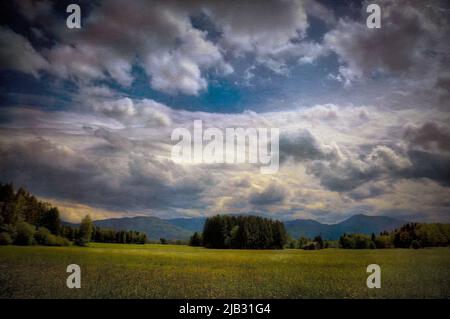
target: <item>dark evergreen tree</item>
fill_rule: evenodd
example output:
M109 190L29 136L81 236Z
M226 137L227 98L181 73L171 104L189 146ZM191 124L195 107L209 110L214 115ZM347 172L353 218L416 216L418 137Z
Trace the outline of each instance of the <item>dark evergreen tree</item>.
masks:
M76 244L81 246L85 246L86 245L91 241L93 230L93 225L92 220L89 215L86 215L81 222L79 229L78 235L76 240Z
M202 246L202 240L201 236L198 232L194 232L194 233L191 237L189 243L190 246Z
M51 233L55 235L59 235L60 231L61 224L59 211L56 207L51 207L45 214L44 213L40 219L39 225L48 229Z
M287 241L287 235L283 223L279 221L275 221L257 216L238 216L218 215L208 218L205 222L203 233L203 245L208 248L225 248L248 249L282 249Z

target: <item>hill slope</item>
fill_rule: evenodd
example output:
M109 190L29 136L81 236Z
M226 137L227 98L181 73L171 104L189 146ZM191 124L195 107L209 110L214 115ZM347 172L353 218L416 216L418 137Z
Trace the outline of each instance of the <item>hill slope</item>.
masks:
M284 222L286 230L291 237L296 239L302 236L310 238L320 235L325 239L335 240L344 233L358 233L369 234L373 233L377 234L383 231L390 231L406 223L405 221L385 216L377 216L355 215L337 224L325 224L312 220L301 220L301 219ZM202 232L206 217L190 218L162 219L155 217L150 217L140 216L142 217L120 218L116 218L94 221L94 224L100 227L118 230L133 230L145 232L150 239L156 240L162 238L174 240L179 239L188 239L195 231ZM65 222L65 224L78 227L78 225Z
M285 222L286 229L290 236L297 238L301 236L309 237L309 238L320 235L325 239L329 239L334 240L344 233L356 233L369 234L373 233L377 234L383 231L390 231L406 223L405 221L385 216L368 216L360 214L361 215L355 215L342 222L335 224L322 224L316 221L310 220L294 220Z
M206 217L197 217L193 218L180 218L170 219L164 220L173 225L184 229L190 231L191 234L197 231L197 232L201 232L203 231L203 227L206 220Z
M172 239L187 239L193 234L190 230L182 228L172 224L166 220L155 217L143 217L120 218L116 218L94 221L94 224L103 228L109 228L117 230L134 230L146 233L149 239L157 240L161 238Z

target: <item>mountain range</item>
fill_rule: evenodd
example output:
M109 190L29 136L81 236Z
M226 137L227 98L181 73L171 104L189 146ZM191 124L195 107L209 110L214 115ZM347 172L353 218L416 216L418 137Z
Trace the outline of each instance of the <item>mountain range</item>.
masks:
M356 233L367 234L369 235L373 233L377 234L383 231L390 231L395 229L408 222L406 221L384 216L369 216L360 214L358 215L354 215L347 219L337 224L325 224L312 220L302 220L300 219L284 222L286 230L292 238L299 238L301 235L309 238L319 235L324 239L334 240L339 238L344 233Z
M302 236L310 238L320 235L325 239L333 240L337 239L344 233L356 233L369 234L373 233L377 234L383 231L390 231L406 223L405 221L385 216L369 216L360 214L351 216L351 217L339 223L333 224L325 224L312 220L298 219L284 222L287 233L293 238L298 238ZM156 240L163 238L174 240L183 239L187 239L196 231L201 232L206 218L204 217L165 219L154 217L139 216L140 217L114 218L94 221L94 225L104 228L109 228L117 230L134 230L146 233L149 239ZM70 225L75 226L75 224Z

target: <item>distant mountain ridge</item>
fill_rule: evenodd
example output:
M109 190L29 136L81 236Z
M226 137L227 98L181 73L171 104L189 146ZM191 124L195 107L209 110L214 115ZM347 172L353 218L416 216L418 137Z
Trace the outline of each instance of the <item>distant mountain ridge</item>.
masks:
M117 218L93 221L95 225L104 228L109 228L117 230L134 230L146 233L149 239L157 240L161 238L178 240L176 239L187 239L192 235L192 231L187 228L183 228L171 223L167 220L161 219L156 217L138 216L139 217Z
M359 214L351 217L337 224L323 224L314 220L305 220L299 219L284 222L286 230L291 237L296 239L302 236L310 238L320 235L325 239L333 240L337 239L344 233L355 233L370 234L393 230L408 222L387 216L370 216ZM140 216L136 217L113 218L94 221L94 224L103 228L109 228L117 230L134 230L146 233L149 239L156 240L163 238L174 240L183 240L187 239L196 231L201 232L205 221L206 217L163 219L157 217L147 216ZM65 222L66 225L76 226L76 224L72 224Z
M138 216L136 217L112 218L101 220L94 220L93 224L98 227L119 230L126 230L124 231L132 230L141 232L145 232L149 240L158 240L161 238L176 240L188 239L193 233L188 227L184 228L177 226L175 221L173 224L166 220L151 216ZM63 225L74 227L78 227L79 224L66 222L62 222Z
M343 233L356 233L367 234L369 235L373 233L377 234L383 231L391 231L406 223L406 221L386 216L369 216L361 214L355 215L337 224L325 224L312 220L294 220L285 222L285 227L290 236L294 238L299 238L301 235L309 238L320 235L325 239L334 240L338 239Z

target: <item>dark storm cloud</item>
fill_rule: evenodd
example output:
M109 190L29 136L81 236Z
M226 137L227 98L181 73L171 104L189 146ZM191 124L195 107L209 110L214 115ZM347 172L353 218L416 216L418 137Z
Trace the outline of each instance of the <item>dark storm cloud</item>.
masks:
M351 191L374 178L379 174L375 171L370 169L364 169L350 160L348 160L338 164L321 161L314 161L307 166L307 173L312 174L319 178L321 185L332 191L343 192Z
M291 158L297 162L312 160L329 158L333 158L334 154L328 150L324 150L317 139L307 130L299 130L292 133L287 133L281 134L279 143L280 153L280 162L282 163Z
M408 152L408 156L413 166L399 172L400 176L407 178L428 178L435 181L443 186L450 187L450 154L440 154L422 151L415 150L411 150Z
M112 159L105 161L87 157L65 146L59 145L42 138L38 138L29 142L1 145L0 170L0 178L1 182L12 181L17 185L21 185L27 187L38 195L61 199L70 200L94 206L99 206L114 209L136 209L160 208L195 207L201 205L200 196L204 189L214 183L213 179L197 172L196 178L191 177L190 173L168 161L159 161L150 156L131 155L124 160L126 166L116 166Z
M307 172L319 178L321 185L332 191L343 192L347 192L350 197L356 199L360 199L379 196L385 191L387 186L380 184L373 183L379 181L396 181L400 179L416 179L426 178L432 180L441 185L446 187L450 187L450 155L445 153L438 153L411 149L403 151L397 151L385 146L375 146L369 154L362 154L357 158L342 158L331 161L316 160L307 164Z
M280 135L280 162L283 163L290 158L295 162L304 163L308 174L317 177L322 185L332 191L347 193L352 199L361 199L380 196L388 186L376 181L384 180L393 181L400 179L411 179L428 178L444 186L450 186L450 155L442 152L450 149L450 135L447 127L433 122L427 122L419 126L407 125L402 136L410 144L406 147L379 145L364 145L350 152L344 149L326 147L307 130L300 130L294 133Z
M410 125L405 128L404 138L412 144L411 147L419 146L427 150L433 149L434 147L440 150L445 151L450 151L450 132L449 128L432 121L429 121L417 127L417 126Z
M259 192L257 191L252 193L249 198L250 203L256 206L266 206L279 204L283 202L287 196L287 191L282 184L272 183L263 190Z

